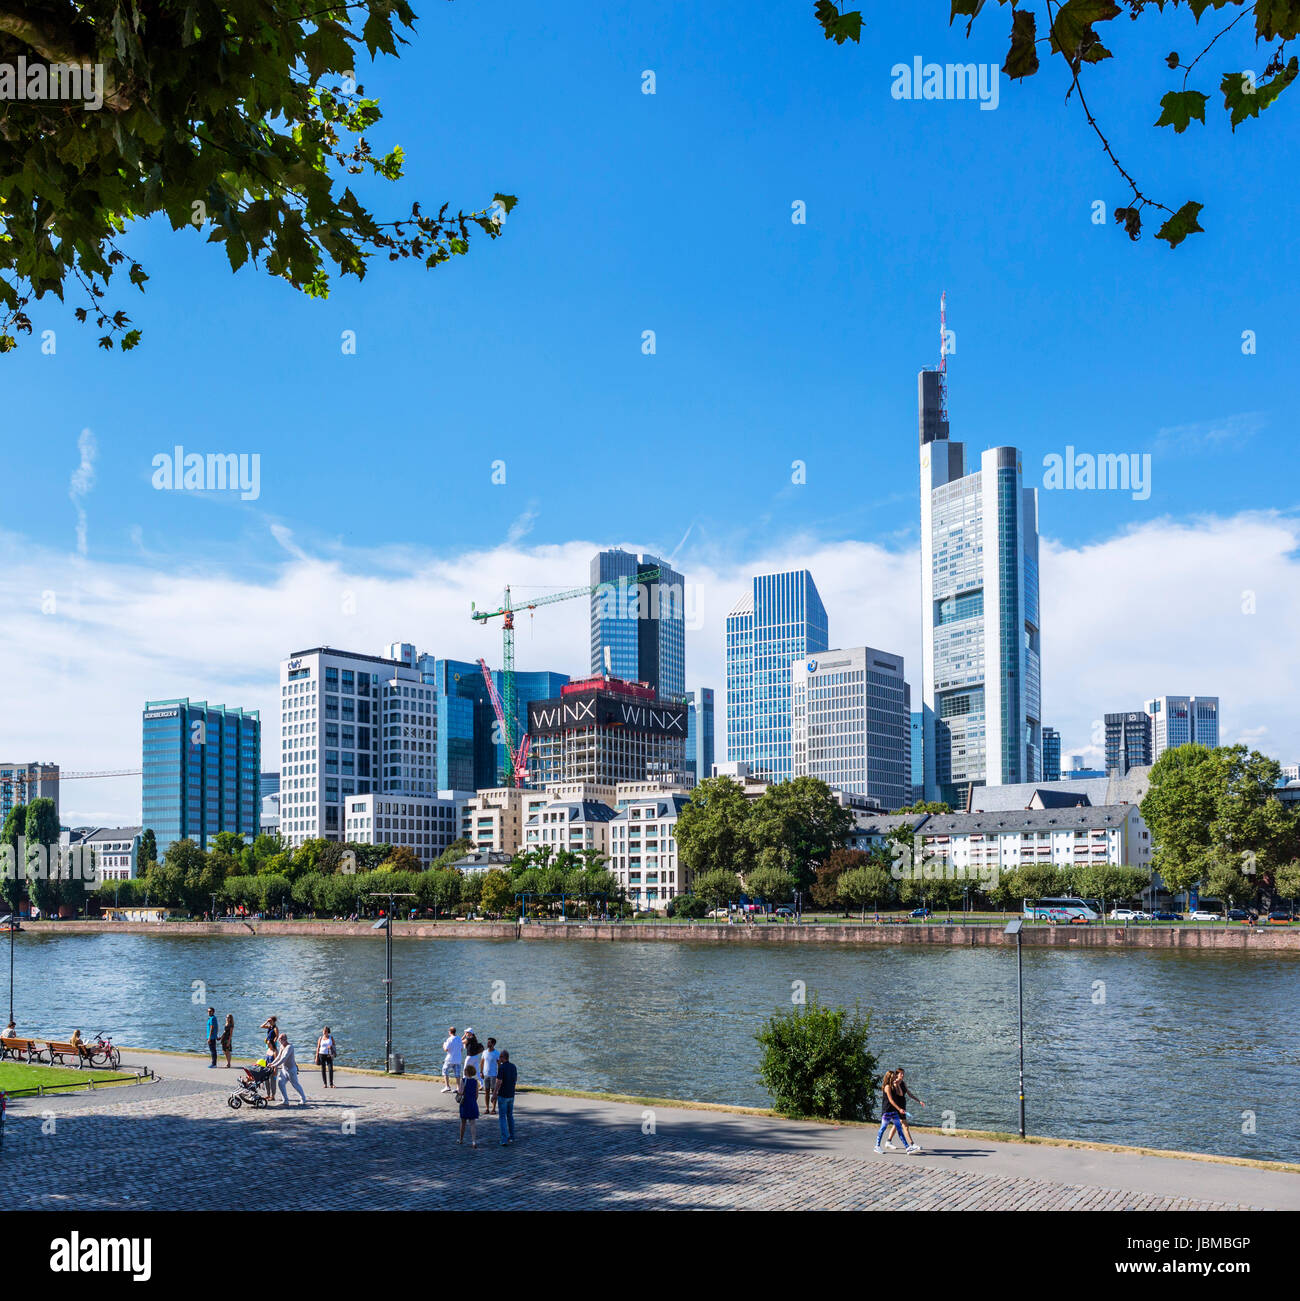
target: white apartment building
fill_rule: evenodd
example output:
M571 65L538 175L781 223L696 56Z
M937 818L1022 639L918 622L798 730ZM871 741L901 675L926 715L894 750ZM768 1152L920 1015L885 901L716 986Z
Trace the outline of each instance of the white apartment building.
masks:
M524 829L532 816L552 801L550 793L544 790L515 787L498 787L479 791L465 802L461 811L461 837L469 840L477 852L495 851L515 856L524 845Z
M644 909L662 909L671 898L688 891L687 873L679 864L675 831L678 818L688 799L684 794L671 793L631 800L609 823L609 867L636 907Z
M346 803L351 797L375 794L437 803L435 687L421 683L413 645L393 644L387 656L374 656L319 647L297 652L282 661L280 673L281 698L280 831L291 848L315 837L338 841L346 838ZM413 840L404 842L419 853L430 846ZM408 813L397 818L421 817ZM370 818L381 816L372 808Z
M112 828L99 828L81 834L79 844L93 851L96 867L101 879L131 880L137 876L139 846L143 827L116 827Z
M866 796L885 809L899 808L911 803L911 721L910 688L905 680L903 657L869 647L829 651L791 663L792 713L792 776L811 776L849 794Z
M1111 805L932 815L925 820L916 838L923 857L978 876L993 869L1004 873L1033 862L1062 868L1090 864L1119 865L1151 870L1151 838L1136 804Z
M566 850L578 854L585 850L592 850L607 856L610 823L618 816L610 805L598 799L556 801L549 803L531 815L526 825L524 849L528 850L551 846L555 851Z

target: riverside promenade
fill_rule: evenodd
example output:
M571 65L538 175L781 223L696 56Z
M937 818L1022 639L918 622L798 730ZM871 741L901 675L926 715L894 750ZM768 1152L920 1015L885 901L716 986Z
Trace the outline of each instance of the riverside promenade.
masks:
M875 1128L798 1122L751 1113L523 1092L516 1101L517 1142L501 1148L496 1117L479 1119L479 1150L458 1146L455 1101L434 1080L337 1070L335 1090L323 1090L307 1046L301 1079L311 1103L234 1111L225 1103L238 1069L208 1069L205 1058L124 1050L123 1065L147 1066L161 1078L155 1083L12 1101L0 1160L7 1209L107 1210L520 1209L1157 1210L1300 1209L1300 1171L1060 1144L1002 1142L977 1136L917 1130L924 1154L872 1153ZM522 1087L527 1085L527 1060L519 1060Z
M394 937L412 939L472 939L617 942L699 942L747 945L884 945L982 947L1015 945L1004 933L1008 917L995 923L880 924L853 922L826 924L757 923L753 924L643 922L635 923L482 921L394 921ZM1022 931L1025 947L1057 947L1077 950L1106 948L1244 953L1300 953L1300 927L1106 924L1084 926L1031 924ZM253 936L371 937L373 923L319 920L115 922L98 920L24 921L24 931L48 934L127 934L247 938Z

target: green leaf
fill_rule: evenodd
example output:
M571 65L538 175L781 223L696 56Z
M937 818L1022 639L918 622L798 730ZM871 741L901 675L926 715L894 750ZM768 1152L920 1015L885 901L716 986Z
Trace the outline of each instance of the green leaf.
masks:
M967 37L971 33L974 19L983 7L984 0L952 0L950 16L950 27L958 16L967 18Z
M1219 86L1224 96L1224 108L1230 111L1232 129L1249 117L1258 117L1259 113L1271 105L1286 88L1295 80L1300 68L1300 63L1294 55L1285 68L1268 82L1254 83L1245 73L1226 73Z
M1257 23L1257 35L1260 39L1269 41L1279 38L1286 40L1295 38L1300 31L1300 0L1257 0L1255 7Z
M815 11L817 19L823 27L825 38L842 45L847 39L860 44L862 16L860 11L841 13L831 0L817 0Z
M500 193L496 193L493 197L493 202L501 204L507 216L511 212L518 202L517 197L513 195L507 195Z
M1197 219L1203 205L1189 200L1164 223L1157 232L1156 238L1166 240L1172 249L1190 234L1204 232Z
M1013 14L1013 25L1010 50L1002 70L1009 78L1017 79L1035 74L1040 67L1036 47L1036 21L1032 11L1016 9Z
M1182 133L1194 117L1203 124L1206 122L1205 112L1208 96L1198 91L1168 92L1161 100L1162 114L1155 124L1159 126L1173 125L1176 133Z
M1072 65L1081 61L1094 62L1111 55L1102 45L1092 26L1094 22L1111 20L1121 13L1119 6L1111 0L1067 0L1057 12L1051 31L1052 50L1064 53Z

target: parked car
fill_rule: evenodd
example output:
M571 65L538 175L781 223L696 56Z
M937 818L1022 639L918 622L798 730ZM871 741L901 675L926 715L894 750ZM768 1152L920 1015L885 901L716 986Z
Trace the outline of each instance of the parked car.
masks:
M1281 910L1276 910L1270 913L1267 924L1272 925L1290 925L1292 918L1288 912Z
M1169 911L1157 911L1152 914L1152 919L1156 921L1182 921L1184 917L1180 913Z
M708 914L708 918L719 919L725 919L729 914L729 909L725 907L712 910Z
M1249 923L1253 922L1256 915L1253 911L1242 909L1229 909L1227 916L1229 921L1236 921Z
M1223 916L1217 912L1206 910L1198 909L1189 914L1189 920L1196 921L1202 921L1223 922Z
M1123 921L1126 920L1139 920L1145 916L1141 911L1128 908L1115 907L1109 915L1111 920Z
M794 912L791 908L785 907L775 909L775 916L785 918L791 918L795 916Z
M913 918L929 918L932 914L929 908L919 907L911 911L910 916Z

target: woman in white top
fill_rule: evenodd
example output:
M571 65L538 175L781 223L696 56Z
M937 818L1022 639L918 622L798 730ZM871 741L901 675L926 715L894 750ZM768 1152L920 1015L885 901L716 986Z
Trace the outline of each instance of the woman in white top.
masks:
M489 1037L480 1057L480 1072L482 1083L486 1114L494 1114L496 1106L496 1093L498 1082L498 1071L499 1053L496 1048L496 1039Z
M323 1086L327 1088L334 1088L333 1073L333 1062L338 1050L336 1042L332 1035L330 1028L327 1024L323 1029L322 1033L317 1042L316 1058L321 1070Z

